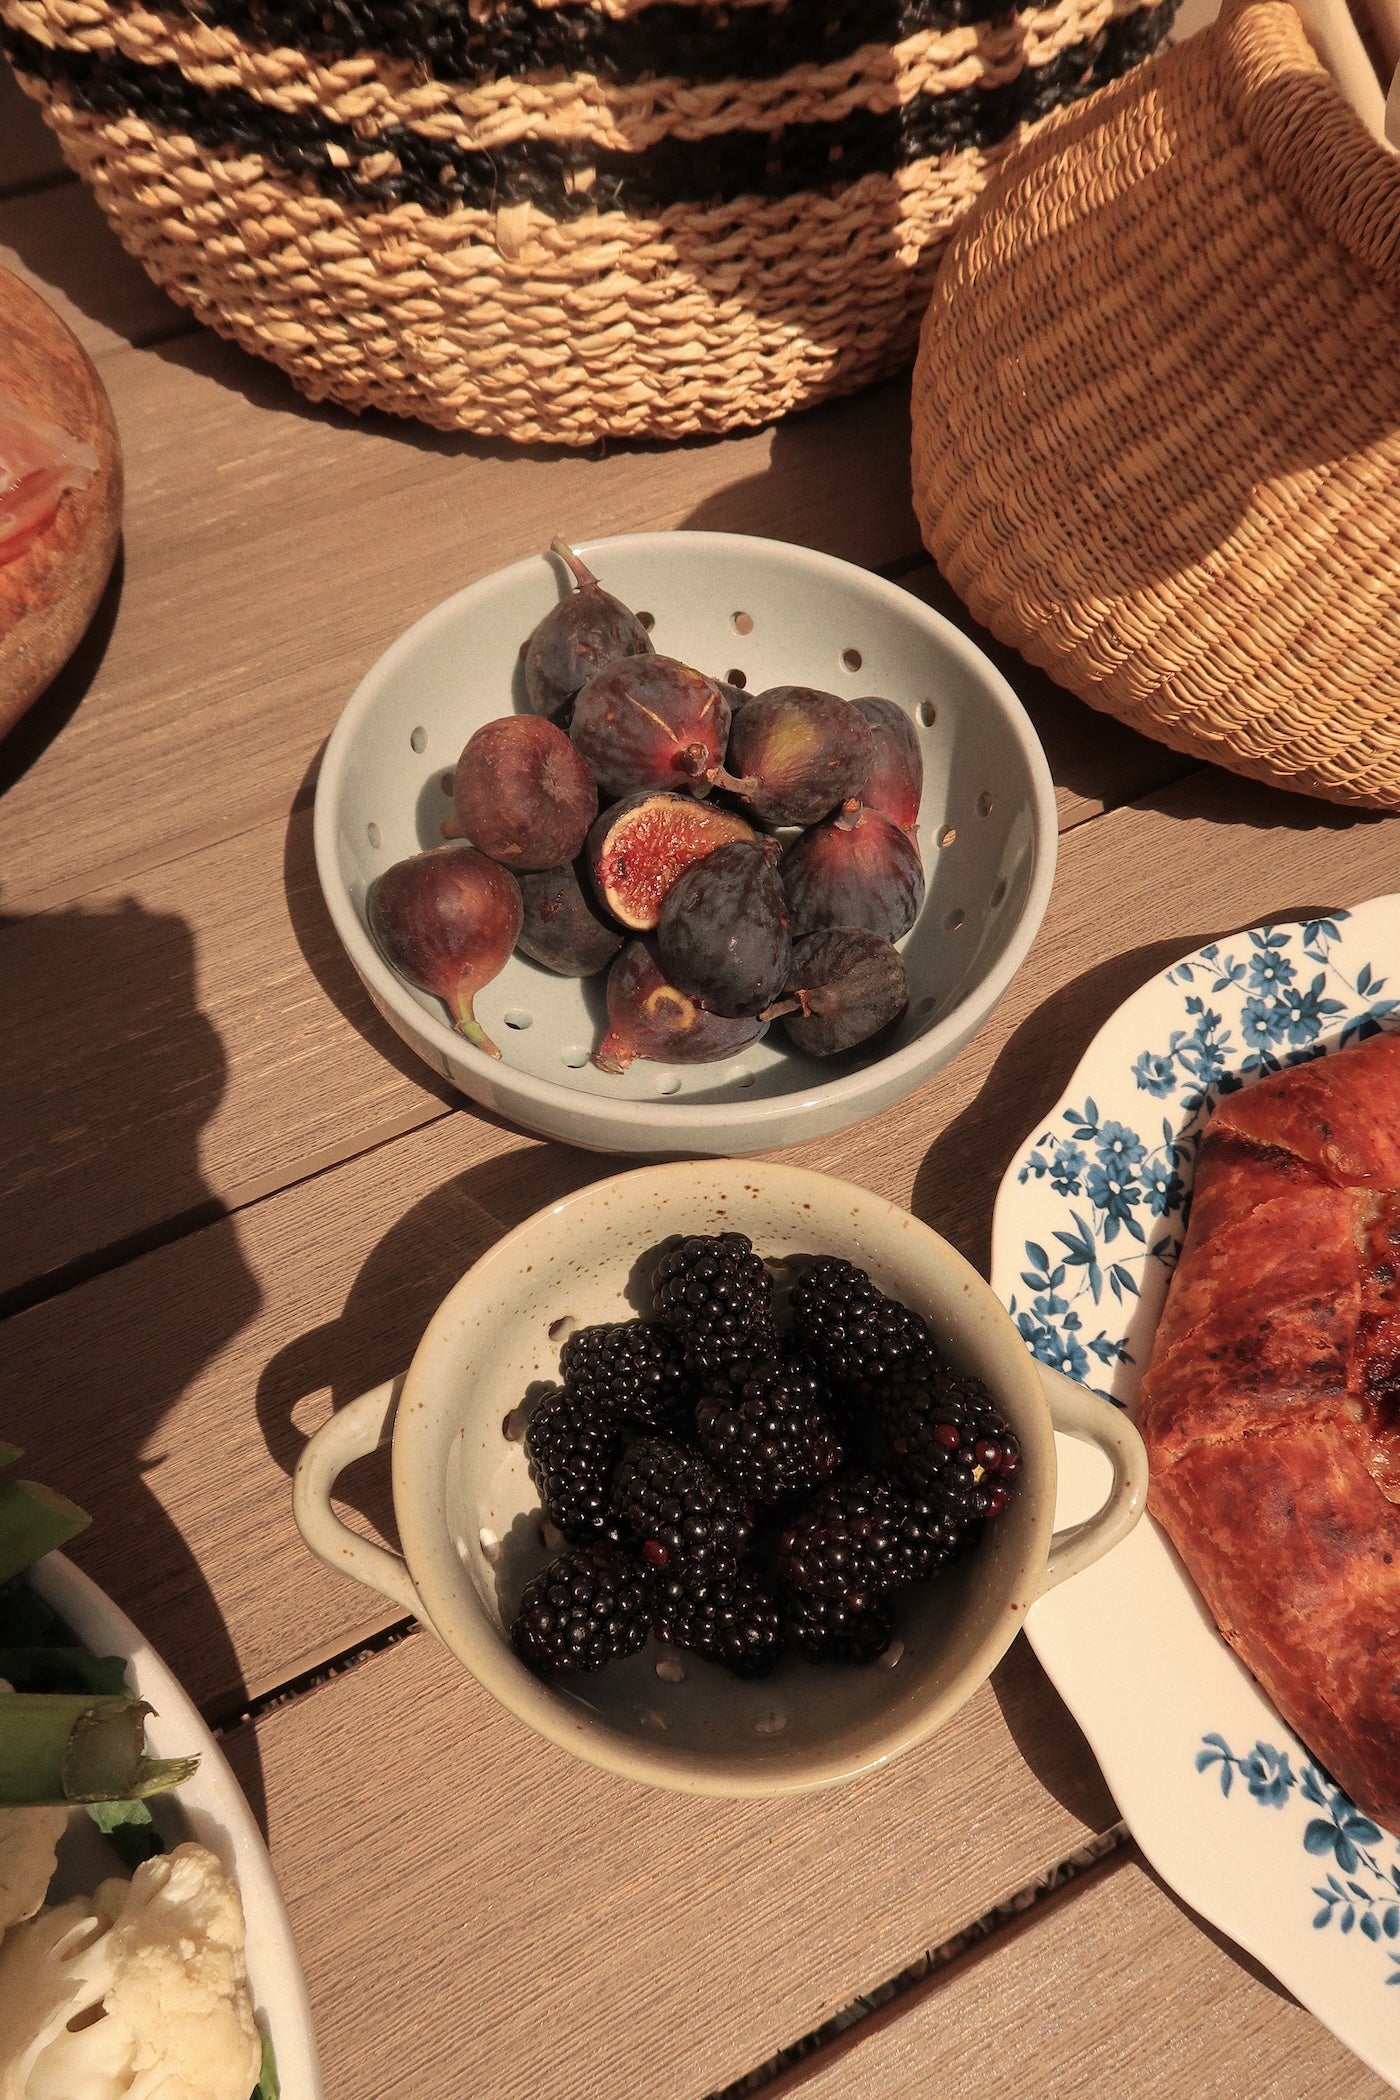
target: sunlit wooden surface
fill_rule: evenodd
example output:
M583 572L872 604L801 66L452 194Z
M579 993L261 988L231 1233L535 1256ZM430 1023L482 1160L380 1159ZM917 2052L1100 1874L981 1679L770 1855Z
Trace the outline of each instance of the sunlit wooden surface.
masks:
M313 878L309 806L321 746L355 680L394 635L441 596L552 538L691 524L784 536L877 568L963 618L920 551L907 493L907 389L902 385L733 441L575 456L517 452L306 406L278 375L190 325L123 254L7 76L0 83L0 258L48 295L98 360L123 432L129 485L123 565L78 660L0 753L0 1380L31 1469L97 1512L75 1555L145 1628L217 1724L268 1832L311 1983L332 2099L700 2100L745 2075L1116 1827L1116 1809L1076 1728L1023 1641L945 1735L858 1787L774 1804L697 1803L607 1780L526 1732L420 1631L384 1645L399 1615L311 1560L292 1525L288 1477L305 1437L336 1406L403 1366L443 1289L506 1228L611 1163L499 1127L450 1094L386 1031L337 948ZM1130 736L1000 654L1047 744L1062 821L1060 876L1042 935L999 1011L954 1065L878 1121L786 1154L905 1203L985 1268L992 1198L1007 1158L1062 1087L1090 1033L1146 975L1217 932L1359 900L1400 881L1400 825L1268 793ZM877 2015L781 2072L771 2091L853 2100L997 2089L1037 2100L1092 2093L1128 2100L1367 2100L1385 2088L1317 2025L1182 1910L1128 1849L1002 1924ZM366 1469L354 1505L368 1529L392 1528L386 1480Z

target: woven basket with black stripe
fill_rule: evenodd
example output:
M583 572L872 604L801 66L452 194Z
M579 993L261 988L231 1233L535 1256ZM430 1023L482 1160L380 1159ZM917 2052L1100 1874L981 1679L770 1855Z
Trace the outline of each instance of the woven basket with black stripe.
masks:
M942 246L1013 136L1146 56L1165 36L1177 0L1070 0L1013 11L986 0L212 0L0 0L0 42L127 246L159 283L203 320L286 370L305 394L509 438L586 444L604 435L671 436L755 424L891 373L909 358Z

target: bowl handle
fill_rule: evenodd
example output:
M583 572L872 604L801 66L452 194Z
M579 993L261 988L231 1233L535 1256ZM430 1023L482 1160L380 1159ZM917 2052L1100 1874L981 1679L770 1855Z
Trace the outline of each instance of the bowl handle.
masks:
M1092 1516L1053 1535L1040 1595L1103 1556L1136 1525L1145 1505L1149 1460L1141 1438L1128 1416L1112 1403L1054 1368L1038 1364L1055 1431L1099 1448L1110 1460L1114 1474L1104 1505Z
M368 1455L389 1441L403 1378L401 1374L340 1408L309 1440L297 1464L293 1484L293 1514L307 1546L328 1566L350 1576L405 1608L427 1626L431 1623L400 1555L360 1537L334 1514L330 1501L338 1476L353 1461Z

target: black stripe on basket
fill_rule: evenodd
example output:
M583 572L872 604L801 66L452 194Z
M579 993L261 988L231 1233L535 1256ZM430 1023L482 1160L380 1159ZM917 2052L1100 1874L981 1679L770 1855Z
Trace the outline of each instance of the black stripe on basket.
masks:
M230 29L246 41L335 58L375 51L423 66L439 80L482 81L551 71L588 72L621 84L651 77L706 81L773 78L795 66L841 61L863 46L897 43L920 32L1012 18L1007 0L781 0L781 4L729 7L660 1L621 21L585 5L540 6L513 0L486 22L474 20L461 0L165 0L164 11Z
M846 186L862 177L1003 139L1015 127L1090 92L1154 50L1170 27L1179 0L1160 0L1158 5L1112 20L1101 33L1002 85L921 96L893 113L858 110L835 122L793 124L774 132L732 131L700 140L664 139L636 153L594 150L583 144L530 139L488 153L434 140L406 126L388 126L366 138L312 110L287 114L238 89L207 94L176 68L46 46L11 28L0 27L0 44L21 72L63 87L77 106L102 116L136 115L211 149L257 155L341 202L384 208L411 201L440 214L466 205L486 209L527 200L557 219L614 209L649 215L674 205L704 206L745 196L776 197ZM387 151L396 156L402 172L366 178L357 174L361 162Z

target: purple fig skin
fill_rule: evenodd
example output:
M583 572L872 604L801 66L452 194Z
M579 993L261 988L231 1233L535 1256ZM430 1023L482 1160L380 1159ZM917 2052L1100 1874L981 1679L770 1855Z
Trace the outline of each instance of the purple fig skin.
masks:
M829 1056L867 1042L891 1024L908 1004L907 978L901 956L886 940L857 927L836 927L804 937L794 943L788 983L791 1009L781 1014L782 1027L795 1047L809 1056Z
M763 822L779 825L812 825L848 798L859 795L874 765L875 741L869 724L857 709L837 695L805 687L778 686L753 696L733 724L727 760L729 777L724 781Z
M724 845L680 873L665 899L657 926L656 943L660 964L673 984L700 1001L712 1013L731 1018L757 1015L776 998L787 981L791 957L786 898L772 862L777 853L776 840Z
M723 845L738 841L752 842L755 834L743 816L685 794L668 791L641 790L604 809L589 833L583 856L596 894L604 909L628 930L642 932L655 928L670 887L685 869Z
M907 833L889 819L851 803L832 818L793 841L784 852L780 870L789 905L793 939L830 927L861 927L892 942L902 937L913 925L925 895L925 878L919 850Z
M412 984L444 1001L459 1032L484 1053L498 1059L501 1053L474 1018L474 994L499 974L514 948L521 929L523 911L519 887L510 872L469 845L456 842L426 851L392 865L369 886L365 908L371 931L391 966Z
M597 1069L614 1074L624 1072L636 1058L664 1063L688 1064L718 1061L759 1040L766 1031L766 1022L756 1017L735 1019L713 1015L667 980L646 943L635 939L626 945L611 968L607 988L608 1029L591 1059Z
M582 886L575 866L523 873L518 879L523 908L523 924L516 943L517 951L561 976L590 977L608 966L622 946L623 935L600 915Z
M576 694L593 674L618 657L653 653L648 631L624 604L602 588L595 576L561 539L550 549L566 563L578 587L542 618L529 638L524 659L524 679L529 712L563 725Z
M540 717L512 715L487 723L470 738L458 761L454 776L454 813L443 828L445 837L465 837L479 850L516 872L555 868L577 857L599 808L596 783L576 747L564 731Z
M668 657L654 656L620 658L592 677L576 697L569 731L604 793L617 798L644 789L676 789L704 797L716 776L721 775L730 722L730 706L716 682Z
M883 815L911 834L917 828L923 787L923 761L917 733L908 713L896 703L878 696L857 699L852 703L870 725L875 741L875 760L869 777L859 794L865 808Z

